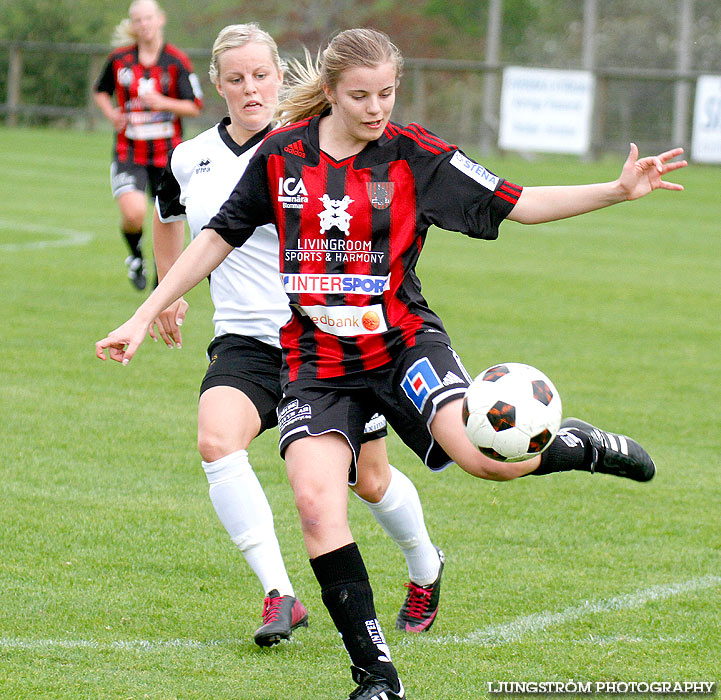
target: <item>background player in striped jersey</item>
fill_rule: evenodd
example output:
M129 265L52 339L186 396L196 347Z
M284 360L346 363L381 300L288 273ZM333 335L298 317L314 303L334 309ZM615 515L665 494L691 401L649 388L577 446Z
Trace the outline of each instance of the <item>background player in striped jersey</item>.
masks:
M215 337L207 352L211 362L201 388L198 419L198 443L210 489L210 498L223 525L258 577L265 593L263 624L253 636L257 644L267 646L289 637L293 629L305 623L307 616L288 577L275 533L271 509L250 463L247 450L251 441L262 431L277 424L276 406L280 400L281 353L278 332L289 316L288 301L278 274L278 237L273 225L257 229L246 246L232 252L210 277L210 288L215 310ZM277 106L284 68L273 38L254 24L225 26L214 42L209 75L227 106L229 116L210 129L178 146L171 154L159 187L153 226L154 249L160 280L183 250L185 220L194 238L229 196L267 131ZM409 571L408 596L396 623L403 630L418 632L429 629L438 610L442 559L428 536L418 493L409 478L389 465L385 447L385 420L380 417L369 426L359 460L359 481L353 488L404 553ZM179 325L185 317L187 304L182 298L158 317L158 332L169 347L183 343Z
M182 140L181 117L196 117L202 108L202 92L189 58L175 46L165 43L163 33L166 16L154 0L135 0L129 6L129 18L120 23L116 29L114 43L123 45L112 51L94 87L94 100L115 131L114 153L111 168L111 188L121 213L121 229L129 250L126 262L129 278L138 290L143 290L147 284L142 249L142 229L147 207L145 192L148 187L154 197L161 172L166 164L169 150Z
M644 449L631 439L619 440L579 420L561 431L543 456L521 463L498 463L483 456L466 438L461 417L462 397L470 379L451 347L442 324L423 299L414 268L429 226L493 240L504 217L527 224L562 219L644 196L656 189L682 190L662 178L686 163L671 160L683 152L681 148L640 159L634 145L616 181L578 186L523 188L501 179L418 125L402 126L389 122L403 58L386 36L370 29L341 31L323 52L319 66L305 66L284 107L292 124L266 137L229 200L179 259L158 288L131 319L96 344L96 356L128 363L160 310L198 282L263 222L275 221L282 246L281 266L293 315L280 336L284 352L284 398L279 408L281 443L299 511L306 547L326 605L348 651L357 688L349 695L352 700L365 700L384 695L389 700L406 697L378 623L366 570L347 523L346 478L355 465L363 424L373 405L379 405L398 434L434 470L454 462L474 476L498 481L571 470L597 471L644 481L654 477L655 465ZM319 220L327 211L323 196L346 213L322 237ZM291 179L305 199L299 211L281 194ZM363 282L378 283L385 278L381 293L367 294ZM328 255L312 255L322 248Z

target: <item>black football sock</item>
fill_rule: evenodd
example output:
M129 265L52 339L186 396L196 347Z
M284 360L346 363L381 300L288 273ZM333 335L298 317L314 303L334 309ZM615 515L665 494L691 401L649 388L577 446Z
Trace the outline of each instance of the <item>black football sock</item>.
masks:
M550 445L541 455L541 464L531 475L540 476L558 472L574 470L592 471L594 451L589 438L583 431L575 428L566 428L559 431Z
M141 240L142 238L142 229L138 232L134 232L122 231L124 237L130 250L132 256L142 258Z
M366 569L357 545L352 543L310 560L313 571L321 587L322 599L340 635L353 664L372 674L386 678L394 689L399 687L398 674L390 659L389 650L377 619L372 592Z

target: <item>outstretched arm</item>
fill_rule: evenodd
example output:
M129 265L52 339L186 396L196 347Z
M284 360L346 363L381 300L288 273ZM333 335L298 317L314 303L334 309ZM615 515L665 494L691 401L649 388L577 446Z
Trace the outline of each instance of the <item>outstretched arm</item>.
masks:
M625 201L637 199L656 189L684 190L680 184L668 182L662 179L669 173L687 165L685 160L670 162L684 152L680 147L660 154L639 159L637 146L631 143L629 155L618 179L612 182L573 186L554 186L526 187L507 219L526 224L541 223L571 217Z
M210 274L225 258L234 249L212 229L204 229L188 246L152 293L129 320L106 337L96 343L96 356L104 361L106 348L110 358L125 365L131 360L152 324L160 312Z

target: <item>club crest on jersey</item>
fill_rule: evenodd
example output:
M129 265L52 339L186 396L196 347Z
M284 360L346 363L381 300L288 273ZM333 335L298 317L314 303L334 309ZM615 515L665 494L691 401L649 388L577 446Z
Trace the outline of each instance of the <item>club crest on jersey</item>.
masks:
M424 357L417 361L410 367L402 381L401 386L408 397L421 413L428 397L434 390L443 385L438 375L428 359Z
M388 208L392 202L394 191L394 182L368 182L366 186L370 202L373 207L380 210Z
M347 194L340 200L334 200L325 194L319 199L324 206L324 210L318 214L320 219L321 233L325 233L334 226L347 236L350 234L349 228L352 215L347 212L348 206L354 201Z

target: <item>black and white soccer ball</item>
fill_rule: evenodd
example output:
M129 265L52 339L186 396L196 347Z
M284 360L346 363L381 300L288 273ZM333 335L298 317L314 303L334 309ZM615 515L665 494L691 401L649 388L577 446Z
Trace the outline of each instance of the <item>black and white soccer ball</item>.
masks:
M546 375L535 367L520 363L504 363L490 367L476 377L467 390L463 402L462 414L466 432L471 442L485 455L498 461L513 462L528 459L541 453L551 442L559 429L562 418L562 404L560 396L554 385Z

